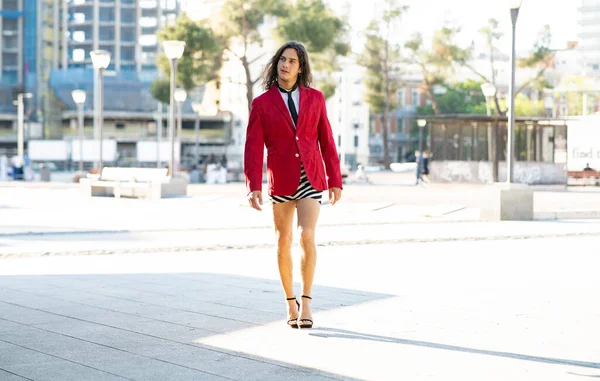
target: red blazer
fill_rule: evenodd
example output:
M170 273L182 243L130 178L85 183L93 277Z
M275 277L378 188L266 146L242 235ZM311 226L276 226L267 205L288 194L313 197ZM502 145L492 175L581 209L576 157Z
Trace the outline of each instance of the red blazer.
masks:
M244 156L244 169L248 191L262 190L262 175L264 152L264 145L267 149L267 166L269 195L294 195L300 182L301 164L303 164L309 181L315 189L323 191L333 187L342 188L341 168L330 124L327 117L325 100L321 92L315 89L299 86L300 94L298 118L298 125L294 129L293 120L276 85L256 99L252 103L247 131Z

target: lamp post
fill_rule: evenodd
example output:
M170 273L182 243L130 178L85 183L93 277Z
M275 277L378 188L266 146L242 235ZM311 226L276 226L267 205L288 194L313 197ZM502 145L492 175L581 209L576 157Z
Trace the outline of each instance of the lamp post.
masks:
M195 116L195 161L194 165L198 165L199 161L199 145L200 125L201 121L200 120L200 113L201 113L203 109L202 104L198 102L194 102L193 104L192 102L192 107L196 115Z
M24 99L28 98L32 98L33 95L30 93L19 93L17 96L17 110L18 114L17 119L17 155L21 161L24 159Z
M177 103L177 137L181 144L182 138L182 105L186 100L187 96L187 92L183 89L176 89L175 91L174 98Z
M99 140L99 150L98 173L101 176L103 165L103 153L102 149L103 141L102 129L103 125L103 80L104 72L109 66L111 57L111 53L105 50L93 50L90 54L96 74L97 84L96 88L97 92L94 97L95 102L94 113L94 124L96 127Z
M422 145L423 143L423 130L425 127L427 123L427 120L425 119L418 119L417 122L417 124L419 128L419 138L418 149L421 153L422 155L423 149Z
M163 42L163 47L165 54L169 60L170 66L170 98L169 121L169 136L171 143L170 174L172 177L175 173L175 152L174 148L175 134L175 117L174 113L176 73L177 67L177 61L183 54L185 47L185 41L169 40Z
M83 170L83 151L84 129L84 121L83 110L84 104L86 100L86 92L82 90L73 90L72 93L72 97L77 107L78 115L79 142L79 171L82 172Z
M229 144L230 144L232 133L232 128L233 114L231 111L227 110L225 111L221 111L223 114L223 118L224 128L226 132L226 140L224 143L224 153L227 154L227 149Z
M506 182L509 184L513 182L514 174L514 146L515 140L514 136L515 122L515 118L514 105L515 95L516 47L516 25L520 8L523 0L508 0L508 4L510 8L511 19L512 23L512 44L510 60L511 62L511 78L509 84L509 103L510 105L508 119L509 124L507 140L507 178Z
M492 166L492 170L493 182L498 182L498 124L494 129L492 134L491 128L491 124L492 123L488 122L488 149L490 161L493 162ZM490 100L495 97L497 92L497 88L493 84L489 83L485 83L481 85L481 89L486 99L487 116L491 118L491 113Z

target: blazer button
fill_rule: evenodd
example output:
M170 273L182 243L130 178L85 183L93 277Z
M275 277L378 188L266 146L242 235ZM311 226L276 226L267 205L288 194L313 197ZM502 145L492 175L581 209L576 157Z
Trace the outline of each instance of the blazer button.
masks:
M296 152L295 157L299 157L299 154L297 153Z
M299 140L299 137L296 137L296 140Z

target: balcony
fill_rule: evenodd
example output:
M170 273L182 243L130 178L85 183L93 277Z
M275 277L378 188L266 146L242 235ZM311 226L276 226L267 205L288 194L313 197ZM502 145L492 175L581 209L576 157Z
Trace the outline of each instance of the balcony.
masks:
M15 46L16 47L10 46L3 46L2 48L2 52L5 53L11 54L15 54L19 52L19 49Z
M69 24L70 27L79 26L92 26L93 24L93 20L91 19L81 20L71 19L68 24Z
M69 4L69 8L76 9L78 9L88 7L93 7L93 0L74 0Z

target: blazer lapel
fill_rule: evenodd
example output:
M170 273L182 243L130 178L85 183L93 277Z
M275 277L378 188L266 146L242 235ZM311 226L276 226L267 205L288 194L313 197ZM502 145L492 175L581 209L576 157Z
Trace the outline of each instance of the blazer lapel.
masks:
M309 93L304 86L300 85L299 86L300 97L299 104L300 102L298 117L297 124L296 128L298 129L302 126L302 122L305 118L305 114L309 109L309 105L310 101L309 97Z
M281 113L283 114L287 121L290 128L295 129L290 113L287 108L279 91L275 84L269 91L270 98L272 102Z

